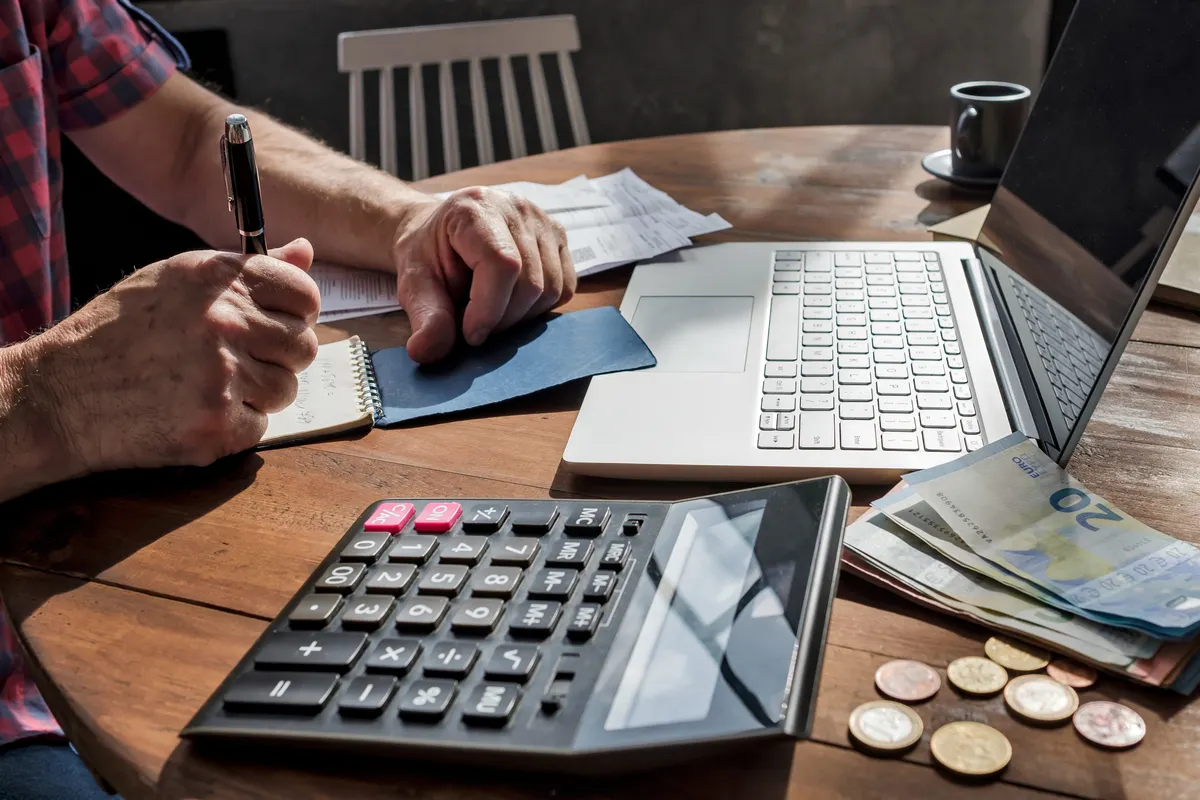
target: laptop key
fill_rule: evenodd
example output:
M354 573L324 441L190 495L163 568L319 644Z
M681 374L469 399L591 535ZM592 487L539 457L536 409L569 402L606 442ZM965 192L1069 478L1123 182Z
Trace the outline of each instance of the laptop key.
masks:
M856 266L862 264L862 254L858 252L834 252L833 257L835 266L841 267L852 266Z
M775 282L772 286L772 294L777 296L782 295L800 295L800 283L796 282Z
M840 327L837 332L837 337L839 341L866 341L868 337L866 327Z
M856 301L842 301L837 303L836 310L837 314L864 314L867 310L867 303Z
M880 417L879 423L882 431L916 431L916 424L911 416L902 416L891 414L885 414Z
M781 395L770 395L763 398L761 406L761 410L765 412L777 411L790 412L795 410L795 399L793 396Z
M792 449L795 445L795 438L794 434L786 432L761 432L758 437L758 445L759 449Z
M870 386L852 386L841 386L839 390L839 400L843 402L862 402L869 401L873 399L872 391Z
M800 250L780 250L774 252L774 259L777 263L783 261L790 261L803 262L806 251Z
M873 297L868 302L868 307L873 310L878 309L896 309L899 307L897 298L893 297Z
M906 396L910 394L910 386L908 380L900 380L887 379L876 381L876 390L880 395L895 396Z
M952 355L947 357L946 362L948 367L952 369L964 369L965 367L964 361L962 355Z
M870 366L870 358L868 355L856 354L838 355L838 367L842 369L868 369Z
M763 394L777 394L790 395L796 392L797 382L795 379L779 378L773 378L764 380L763 389Z
M897 251L892 254L893 258L896 262L907 261L921 261L921 254L914 251Z
M958 401L956 404L956 408L959 415L963 417L974 417L976 414L976 409L974 403L968 400L966 401Z
M796 361L798 346L799 310L799 297L775 296L771 301L767 343L767 361Z
M803 310L803 318L807 320L830 320L833 316L833 310L829 307L811 307L808 303Z
M830 333L806 333L802 335L801 342L801 347L830 347L833 343L833 335Z
M880 364L875 367L875 377L881 379L903 379L909 377L908 369L905 364Z
M766 378L795 378L797 374L797 368L795 363L783 362L766 363L764 374Z
M910 413L914 410L911 398L907 397L879 397L877 405L881 413Z
M776 429L780 431L790 431L794 429L796 424L796 415L793 413L783 413L778 415L777 425Z
M922 434L925 450L935 452L961 452L962 448L958 433L951 429L938 429L936 430L924 430Z
M934 347L918 347L909 347L909 357L914 361L939 361L943 358L940 348Z
M902 364L906 362L905 355L902 351L889 350L887 351L878 351L874 353L874 359L876 364Z
M952 383L957 384L967 384L967 372L963 369L953 369L953 363L951 363L950 378Z
M949 390L948 384L944 378L926 377L921 377L914 379L913 384L917 392L945 392Z
M870 371L866 369L841 369L838 374L838 383L842 385L870 385L872 379Z
M970 435L963 438L968 451L975 451L983 446L983 440L981 436Z
M777 414L768 412L760 414L759 421L759 429L763 431L772 431L776 429L777 425Z
M977 418L971 417L962 420L962 429L965 434L972 435L976 435L980 433L980 426Z
M802 332L805 334L815 333L830 334L833 332L833 322L830 320L805 320L802 325Z
M805 271L831 271L833 264L832 253L825 251L807 251L805 254Z
M892 254L888 252L866 252L863 258L865 264L888 264L893 261Z
M956 428L956 419L952 413L948 411L928 410L919 413L921 428Z
M819 411L832 410L834 407L834 398L832 394L821 394L817 395L806 395L801 397L800 407L802 411Z
M802 361L832 361L833 357L833 349L826 347L817 347L813 348L802 348L800 353Z
M941 362L914 362L911 366L912 372L914 376L938 376L947 374L943 365Z
M834 412L816 411L800 415L799 442L799 447L803 449L833 449L835 445L835 419Z
M901 320L900 311L892 309L876 309L870 311L870 320L873 322L898 322Z
M914 432L886 432L881 434L881 442L883 450L915 451L919 449L918 435Z
M932 319L910 319L906 321L904 326L907 332L911 333L928 332L934 332L937 327Z
M869 402L844 402L839 405L838 412L842 420L869 420L873 419L875 413L873 404Z
M872 450L877 449L875 426L872 422L852 421L843 421L841 425L841 443L842 449L853 450Z
M804 377L831 377L834 373L834 365L829 362L804 362L801 366L801 375Z
M918 332L907 334L907 341L910 346L935 346L939 344L940 340L938 335L933 332Z
M805 394L816 393L823 393L832 392L834 388L834 380L830 377L807 377L801 379L800 384L801 391Z
M972 396L970 386L963 384L955 384L953 387L953 391L954 395L957 400L970 400Z
M900 323L876 322L871 323L871 334L874 336L897 336L904 332Z
M934 409L939 410L952 408L952 401L949 395L944 393L922 393L916 395L918 409Z

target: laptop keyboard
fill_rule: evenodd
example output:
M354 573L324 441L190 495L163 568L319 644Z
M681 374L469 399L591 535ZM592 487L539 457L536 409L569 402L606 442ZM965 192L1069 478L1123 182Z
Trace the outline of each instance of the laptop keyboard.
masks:
M1098 336L1070 313L1018 278L1010 274L1010 283L1021 307L1062 413L1069 427L1074 426L1098 377L1109 349Z
M769 324L758 424L759 449L866 450L959 453L981 448L984 440L938 257L935 252L899 251L838 252L776 250Z

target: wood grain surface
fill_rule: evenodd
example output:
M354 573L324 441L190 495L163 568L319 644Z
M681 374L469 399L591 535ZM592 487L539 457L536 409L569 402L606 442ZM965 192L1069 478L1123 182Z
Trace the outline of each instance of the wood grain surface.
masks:
M724 487L707 484L621 482L573 476L561 467L560 457L585 388L580 383L470 415L315 444L233 457L209 468L112 473L56 486L1 506L0 591L34 660L50 703L86 760L128 798L505 798L839 798L1067 796L1149 798L1200 796L1200 712L1185 698L1104 679L1082 699L1116 698L1137 708L1148 722L1147 742L1128 753L1106 753L1082 743L1070 728L1034 729L1011 719L999 699L964 700L947 688L919 708L927 734L912 752L897 760L872 759L850 748L845 724L853 706L876 697L871 673L890 657L917 658L940 669L961 655L981 654L986 630L925 611L853 577L843 575L834 609L812 741L726 761L612 781L588 781L357 763L338 757L299 760L216 758L178 740L178 732L365 506L383 496L604 497L680 498ZM719 212L734 229L702 240L773 239L927 240L926 227L985 201L929 179L918 164L923 153L945 146L946 130L920 127L838 127L729 132L590 146L440 176L421 185L431 191L514 180L557 182L584 173L593 177L627 167L700 213ZM1200 543L1194 524L1200 493L1200 386L1200 318L1188 312L1153 306L1143 318L1070 468L1085 483L1146 523L1177 537ZM1013 764L992 784L965 786L931 766L927 736L937 725L956 719L984 720L1004 731L1014 746ZM324 341L358 333L375 348L402 343L409 332L402 313L336 324L320 331ZM629 269L585 279L570 310L619 302ZM854 487L855 516L881 490Z

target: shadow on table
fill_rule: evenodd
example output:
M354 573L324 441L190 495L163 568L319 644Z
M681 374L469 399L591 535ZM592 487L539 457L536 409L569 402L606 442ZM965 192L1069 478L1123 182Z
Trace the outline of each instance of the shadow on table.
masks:
M250 486L264 461L260 455L250 452L225 458L208 467L121 471L99 474L47 487L1 505L0 560L91 580L151 543L211 511ZM22 619L50 598L42 597L36 604L22 603Z
M155 795L166 800L214 800L231 797L258 800L284 797L377 799L403 797L453 798L457 800L510 800L514 798L553 798L557 800L594 800L685 797L691 800L783 800L786 796L796 748L789 742L760 744L735 756L618 777L540 775L429 763L407 763L368 758L320 752L234 755L234 748L218 753L184 742L178 745L163 768Z

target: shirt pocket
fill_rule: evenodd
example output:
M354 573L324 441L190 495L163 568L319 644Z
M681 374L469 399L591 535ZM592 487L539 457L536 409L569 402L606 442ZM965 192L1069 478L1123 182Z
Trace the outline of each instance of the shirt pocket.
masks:
M47 125L45 111L42 58L38 48L30 45L30 54L20 61L0 69L0 160L5 168L0 172L0 188L13 207L11 211L0 202L0 229L10 229L15 223L24 222L28 238L38 240L48 236L51 215L47 152Z

